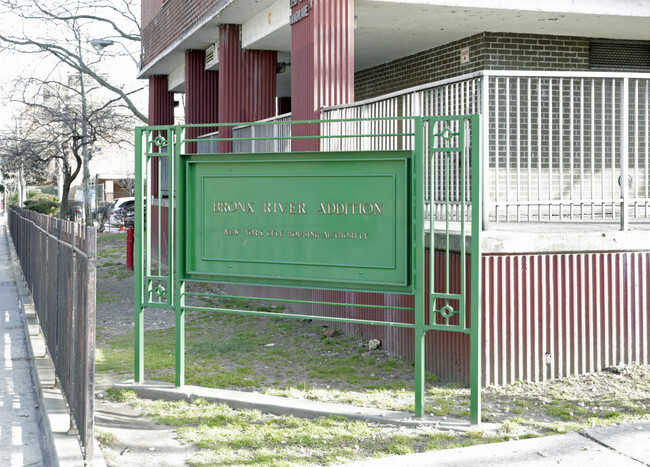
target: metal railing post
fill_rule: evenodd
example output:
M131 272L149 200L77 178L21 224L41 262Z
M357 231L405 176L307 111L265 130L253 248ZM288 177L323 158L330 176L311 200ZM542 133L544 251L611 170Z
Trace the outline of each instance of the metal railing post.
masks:
M629 154L629 136L628 132L629 128L629 78L625 77L621 81L620 98L620 174L619 182L621 193L621 204L620 231L626 231L629 227L629 186L628 182L629 178L628 171L629 164L628 160Z
M489 80L489 76L482 76L479 82L481 107L478 113L482 116L479 125L481 135L475 148L479 148L479 153L481 156L479 162L481 174L480 181L480 188L482 200L481 208L482 220L482 230L489 230L489 221L490 209L489 202L490 198L489 171L489 134L487 130L489 127Z

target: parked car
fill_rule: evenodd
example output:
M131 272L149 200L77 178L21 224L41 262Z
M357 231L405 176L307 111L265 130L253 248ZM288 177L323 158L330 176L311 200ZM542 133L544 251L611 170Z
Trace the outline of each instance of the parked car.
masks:
M115 199L112 206L110 210L109 225L116 226L120 226L124 225L125 218L127 214L128 210L133 211L135 202L134 197L124 197Z
M136 205L132 204L124 208L123 213L123 218L124 226L127 228L131 227L135 227L135 206Z

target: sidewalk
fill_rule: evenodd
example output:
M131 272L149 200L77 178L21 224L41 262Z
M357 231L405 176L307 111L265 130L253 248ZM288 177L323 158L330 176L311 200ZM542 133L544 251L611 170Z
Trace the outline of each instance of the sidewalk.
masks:
M650 466L650 422L646 422L589 429L583 432L483 445L440 451L379 459L348 464L351 467L421 467L428 466L445 467L472 467L521 466L548 467L552 466L627 467L637 467Z
M18 294L13 275L11 259L5 226L6 222L6 215L0 215L0 332L2 336L0 368L0 466L51 465L47 445L47 441L32 372L32 366L27 344L24 317L20 307Z

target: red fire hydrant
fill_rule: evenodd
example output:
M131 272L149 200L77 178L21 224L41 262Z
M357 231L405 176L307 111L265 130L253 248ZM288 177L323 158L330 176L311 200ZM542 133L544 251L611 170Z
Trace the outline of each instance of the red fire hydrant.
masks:
M127 234L126 238L127 244L126 267L126 269L130 271L134 269L134 228L130 226L127 230Z

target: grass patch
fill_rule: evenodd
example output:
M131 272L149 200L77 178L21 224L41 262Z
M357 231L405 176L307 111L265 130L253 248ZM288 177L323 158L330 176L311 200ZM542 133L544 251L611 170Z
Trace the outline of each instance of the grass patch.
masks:
M301 397L317 400L326 400L361 406L385 407L397 410L414 410L413 369L409 363L378 350L369 352L354 340L344 336L323 338L324 326L306 321L297 321L203 312L189 313L186 325L185 380L186 384L218 388L258 388L270 394ZM175 331L171 329L146 331L145 336L145 378L173 382L175 371ZM98 371L130 375L133 370L133 331L121 336L108 337L101 333L97 351L96 366ZM228 301L228 305L244 307L245 303ZM451 409L446 409L445 414L452 414Z
M105 431L96 429L94 432L95 439L97 440L100 445L114 445L118 443L118 438L114 435Z
M217 357L224 354L236 354L252 352L256 346L248 340L238 337L234 337L218 341L205 341L193 342L186 346L186 357L206 358Z
M116 257L120 257L120 258L124 256L126 250L126 246L121 247L109 249L104 249L98 252L97 256L100 258Z
M96 300L98 304L105 303L115 303L120 301L120 298L109 292L102 291L98 291L96 295Z
M127 271L125 265L120 263L120 264L109 265L109 267L117 267L120 269L112 269L105 272L105 274L98 275L98 278L106 278L125 279L134 275L133 271Z
M108 387L106 397L110 400L116 402L131 402L137 399L137 395L134 391L126 389L122 389L118 390L113 387Z
M103 232L105 233L98 233L97 238L97 244L99 245L117 241L125 242L125 238L124 234L118 234Z
M322 417L314 420L265 414L255 410L235 410L223 404L215 404L200 400L191 403L183 402L138 400L134 402L148 415L162 423L178 427L179 436L184 442L195 443L202 451L189 461L193 465L325 465L338 464L366 458L403 454L489 442L490 436L471 432L455 435L417 428L388 428L338 417Z
M545 408L545 412L549 415L564 421L577 421L585 418L592 413L585 408L569 402L561 400L555 400L547 405Z

